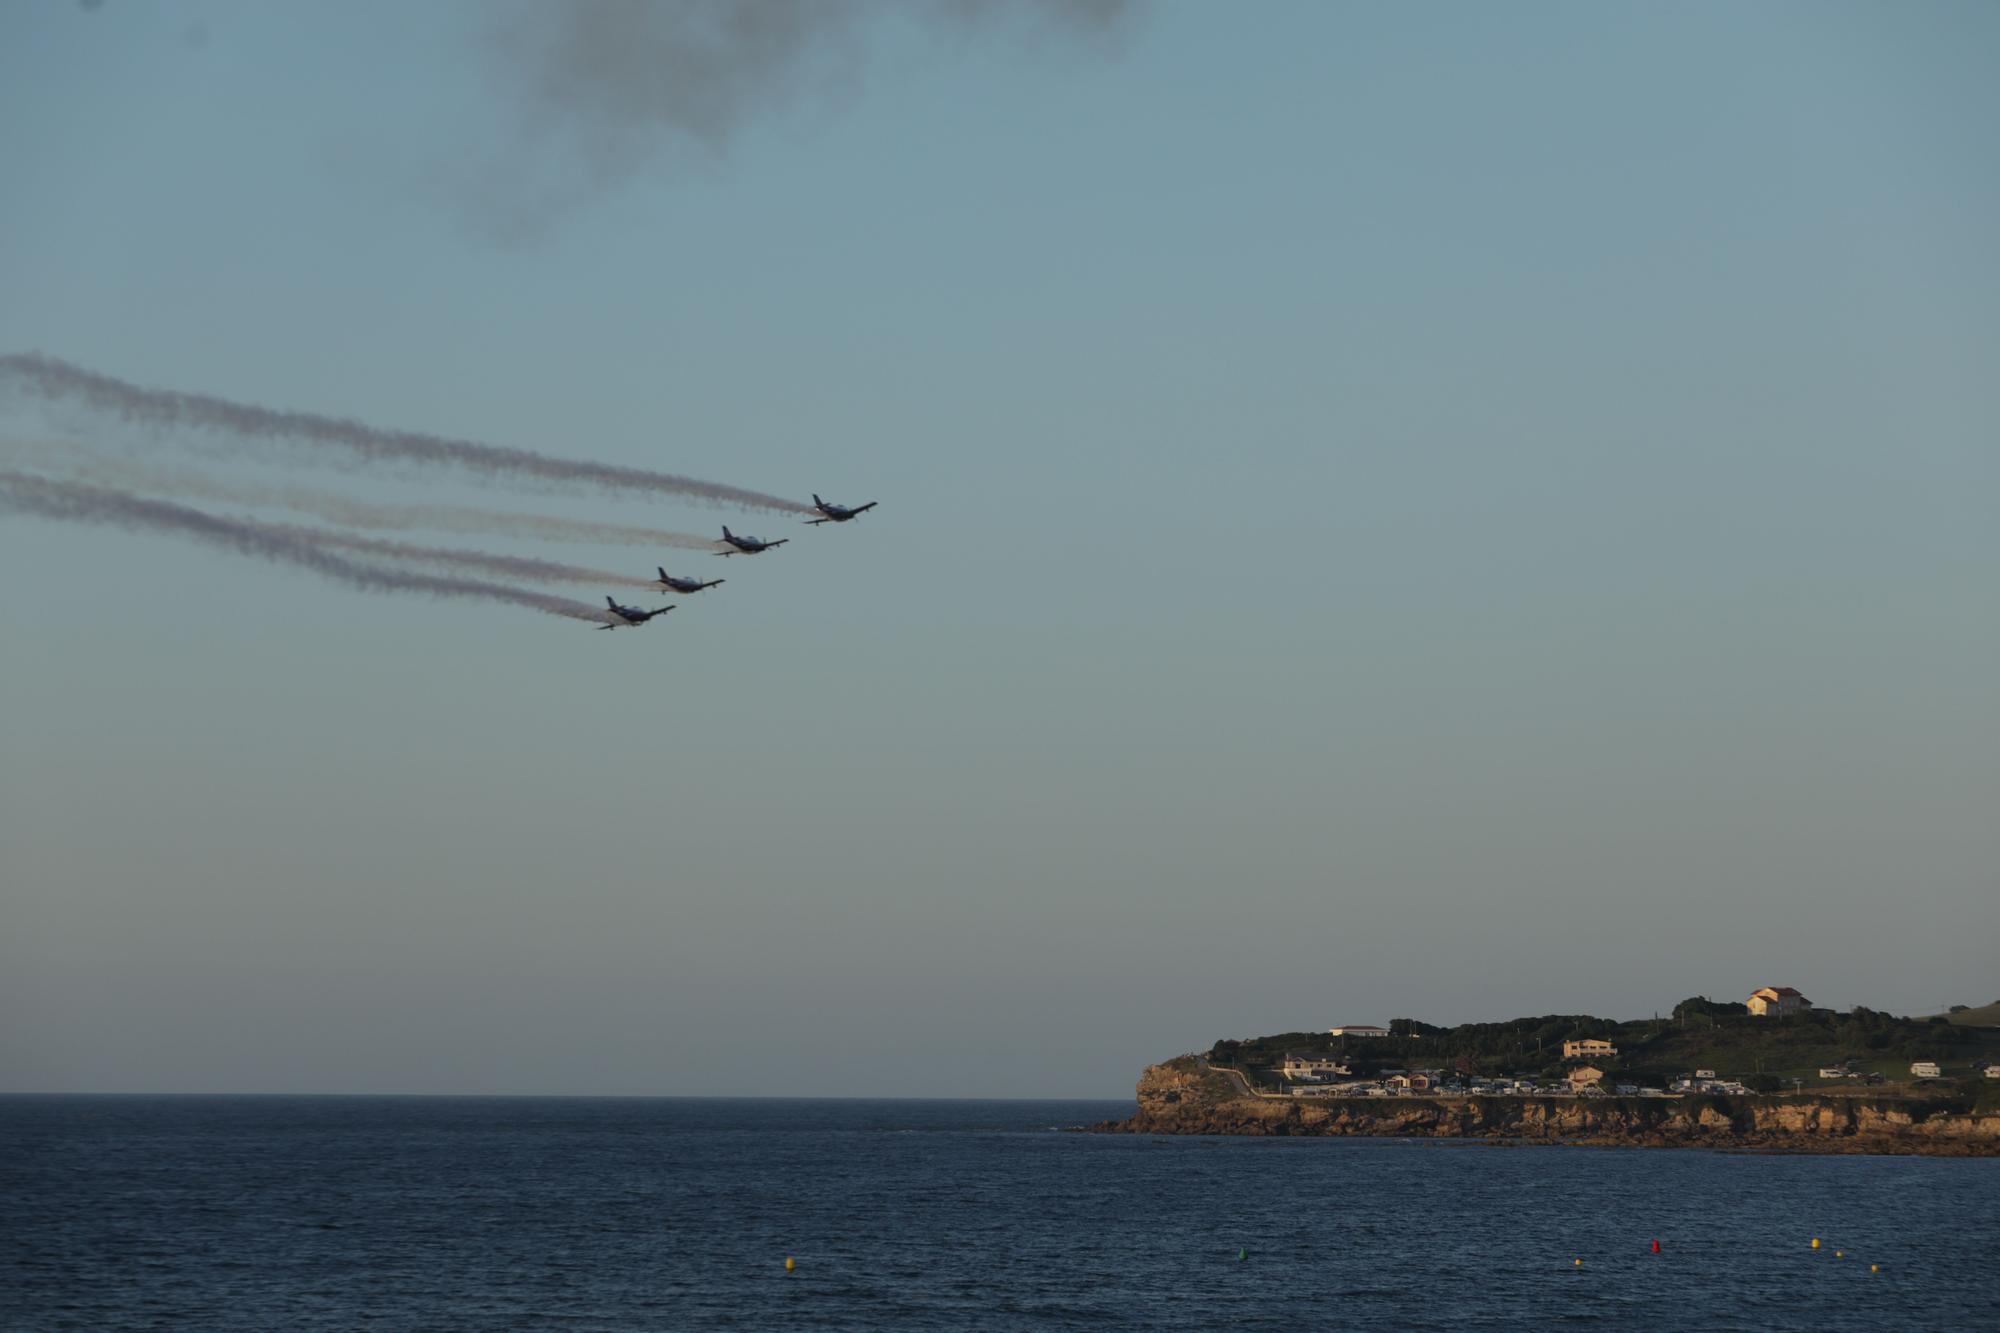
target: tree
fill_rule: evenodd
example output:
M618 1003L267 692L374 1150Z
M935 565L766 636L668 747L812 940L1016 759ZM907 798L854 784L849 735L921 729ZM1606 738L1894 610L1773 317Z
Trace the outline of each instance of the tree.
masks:
M1673 1014L1685 1026L1690 1018L1704 1017L1712 1020L1718 1017L1747 1015L1749 1011L1746 1003L1731 1001L1713 1001L1704 996L1695 996L1684 1000L1674 1007Z

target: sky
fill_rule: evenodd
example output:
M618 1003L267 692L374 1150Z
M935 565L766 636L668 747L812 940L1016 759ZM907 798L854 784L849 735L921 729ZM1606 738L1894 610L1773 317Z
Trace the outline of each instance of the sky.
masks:
M2000 157L2000 8L1969 4L1140 4L676 10L52 0L0 7L0 353L43 352L132 382L880 508L846 526L382 467L311 471L18 395L0 396L0 444L116 448L390 501L487 505L707 532L720 523L792 544L760 557L513 543L514 553L728 578L641 632L609 634L505 605L365 593L168 536L0 516L0 1090L1122 1097L1145 1064L1228 1037L1410 1017L1441 1024L1563 1011L1627 1018L1788 984L1822 1004L1923 1012L1999 998L2000 888ZM731 43L672 40L713 18Z

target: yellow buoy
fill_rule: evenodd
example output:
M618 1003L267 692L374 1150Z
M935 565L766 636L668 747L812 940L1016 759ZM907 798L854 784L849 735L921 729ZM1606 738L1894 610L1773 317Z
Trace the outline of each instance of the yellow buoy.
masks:
M1811 1248L1816 1249L1820 1248L1821 1241L1817 1236L1811 1239Z
M1583 1264L1581 1258L1576 1258L1574 1261L1574 1265L1579 1267Z
M1870 1268L1871 1273L1875 1273L1879 1272L1879 1266L1871 1263Z
M784 1262L784 1269L789 1272L795 1270L795 1258L788 1256Z
M1844 1257L1844 1252L1836 1249L1835 1253L1835 1257Z

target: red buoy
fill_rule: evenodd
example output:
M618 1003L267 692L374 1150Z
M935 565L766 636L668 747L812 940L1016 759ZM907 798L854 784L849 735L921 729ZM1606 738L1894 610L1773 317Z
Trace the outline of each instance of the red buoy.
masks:
M1662 1250L1659 1239L1653 1239L1651 1243L1651 1253L1658 1255Z

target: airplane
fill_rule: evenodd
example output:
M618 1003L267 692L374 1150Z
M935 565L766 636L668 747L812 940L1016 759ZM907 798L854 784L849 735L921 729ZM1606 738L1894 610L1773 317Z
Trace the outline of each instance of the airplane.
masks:
M651 619L674 609L673 604L649 611L634 607L621 606L607 595L606 600L609 611L620 619L595 627L602 630L614 630L621 627L642 625Z
M697 579L680 579L667 574L663 567L656 567L660 577L657 581L664 590L669 590L683 594L693 594L713 586L718 586L727 580L721 579L704 582Z
M807 525L816 525L828 522L843 523L851 520L877 506L878 502L872 502L853 508L824 502L817 494L813 494L814 508L821 513L824 517L808 521Z
M745 554L755 554L784 545L789 539L767 542L748 536L733 535L725 524L722 528L724 540L736 549L732 551L720 551L715 554L725 557L740 553Z

